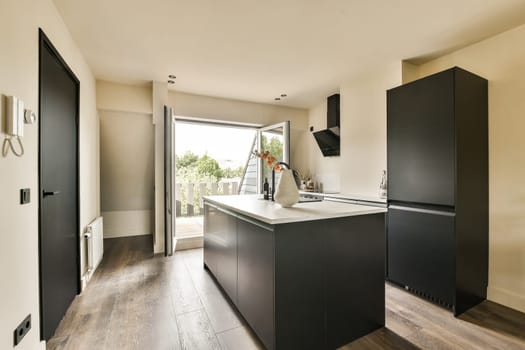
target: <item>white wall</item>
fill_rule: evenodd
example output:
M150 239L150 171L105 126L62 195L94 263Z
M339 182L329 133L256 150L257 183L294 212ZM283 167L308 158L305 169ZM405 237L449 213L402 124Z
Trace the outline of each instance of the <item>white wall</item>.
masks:
M386 90L401 85L401 63L395 63L384 67L378 67L375 71L347 82L341 85L341 113L344 118L342 125L341 147L344 152L341 171L343 179L341 183L341 190L345 193L355 193L373 197L378 196L383 170L386 170Z
M309 155L307 164L307 170L303 176L311 177L314 181L323 183L323 190L327 192L340 192L341 188L341 170L342 158L346 154L341 146L341 156L331 157L323 157L323 156L313 136L309 131L305 138L306 148ZM310 109L308 115L309 125L313 127L315 131L326 129L327 125L327 100L321 102L314 107ZM345 124L343 115L341 113L341 125Z
M96 84L97 90L97 105L100 115L101 153L101 208L104 219L104 237L109 238L138 235L152 234L154 230L153 212L154 208L154 137L152 87L151 83L139 85L131 85L98 80Z
M489 248L489 278L488 299L525 312L525 139L523 135L525 127L525 25L524 25L419 66L419 76L425 76L457 65L489 80L489 233L490 239Z
M95 81L91 72L75 44L51 0L4 0L2 4L0 15L0 95L17 95L31 108L36 111L38 107L38 27L42 28L80 80L80 133L79 137L80 153L80 217L81 231L92 220L99 215L99 167L98 144L98 117L96 109ZM0 279L2 283L0 289L0 349L11 349L13 345L13 330L28 314L32 314L33 328L16 349L37 349L40 345L39 324L38 222L38 124L26 126L23 140L26 153L22 158L17 158L10 154L6 157L0 157ZM31 203L23 206L19 205L19 188L31 188ZM0 108L2 112L0 139L5 139L3 105ZM85 270L85 247L82 246L82 270Z
M315 181L323 182L323 189L327 192L339 191L342 193L360 195L368 197L378 197L382 173L386 166L386 90L401 84L401 63L394 63L363 74L341 84L340 88L341 102L341 155L337 157L323 157L313 137L308 137L307 142L310 155L309 160L309 169ZM326 128L326 100L309 110L309 124L314 127L315 131Z
M154 128L151 114L100 110L100 148L101 208L104 219L104 237L108 238L137 235L152 234L153 225L151 218L153 208L154 174Z
M97 80L96 84L97 104L98 110L127 112L147 114L153 114L152 88L150 83L139 85L133 85Z

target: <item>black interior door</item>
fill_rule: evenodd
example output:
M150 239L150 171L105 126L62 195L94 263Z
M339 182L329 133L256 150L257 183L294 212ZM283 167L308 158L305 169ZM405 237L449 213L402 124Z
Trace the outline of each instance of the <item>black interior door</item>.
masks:
M59 323L79 290L79 231L78 208L78 127L79 82L44 34L40 31L40 81L39 96L40 102L39 135L40 213L40 296L41 318L41 337L46 340L52 337Z

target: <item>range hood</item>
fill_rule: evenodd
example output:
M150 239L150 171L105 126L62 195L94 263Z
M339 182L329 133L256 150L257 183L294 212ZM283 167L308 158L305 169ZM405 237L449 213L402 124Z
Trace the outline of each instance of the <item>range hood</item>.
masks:
M340 154L340 94L335 94L327 97L327 129L326 129L312 133L319 146L323 156L339 156Z

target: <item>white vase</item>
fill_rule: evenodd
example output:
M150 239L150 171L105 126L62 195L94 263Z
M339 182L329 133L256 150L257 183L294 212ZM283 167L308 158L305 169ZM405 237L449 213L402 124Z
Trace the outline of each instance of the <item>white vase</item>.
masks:
M299 201L299 193L293 174L292 170L285 169L281 171L281 175L274 195L274 199L277 203L283 207L291 207Z

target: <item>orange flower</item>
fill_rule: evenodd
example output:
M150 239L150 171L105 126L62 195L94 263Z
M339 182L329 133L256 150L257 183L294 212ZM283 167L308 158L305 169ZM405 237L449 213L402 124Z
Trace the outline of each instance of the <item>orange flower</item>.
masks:
M266 151L262 153L257 150L253 150L253 155L264 160L265 160L266 165L270 167L274 167L272 168L277 171L281 171L282 167L278 164L275 165L273 164L277 162L277 158L271 155L269 151Z

